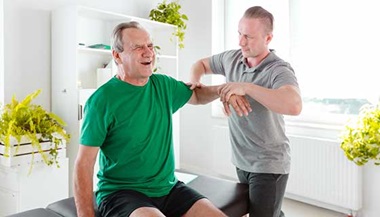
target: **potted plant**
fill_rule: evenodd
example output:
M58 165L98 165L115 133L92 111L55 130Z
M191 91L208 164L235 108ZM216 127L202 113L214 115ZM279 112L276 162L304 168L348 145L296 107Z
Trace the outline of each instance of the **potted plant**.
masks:
M170 3L168 3L164 0L163 2L158 4L157 7L151 10L149 16L150 19L156 21L175 25L177 28L175 32L173 32L173 36L178 37L178 39L179 45L178 43L179 48L184 48L184 44L185 30L187 27L185 22L188 20L188 17L184 14L179 11L181 9L181 5L179 4L178 0Z
M364 165L369 161L373 161L375 165L380 165L380 103L377 105L366 105L362 107L359 113L358 117L355 122L351 121L346 125L341 138L342 138L341 147L344 151L348 159L354 162L358 165Z
M70 137L64 129L65 123L56 115L43 109L41 105L32 104L31 101L39 95L42 90L38 90L28 95L20 102L13 97L11 102L3 107L1 111L0 122L0 157L2 158L1 163L8 166L13 166L12 159L21 159L28 155L32 166L36 154L40 157L45 164L50 165L56 164L59 167L57 159L61 149L64 149L66 142L68 142Z

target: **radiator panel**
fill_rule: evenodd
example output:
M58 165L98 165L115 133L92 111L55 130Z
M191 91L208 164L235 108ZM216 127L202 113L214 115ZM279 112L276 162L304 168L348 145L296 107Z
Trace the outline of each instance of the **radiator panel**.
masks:
M338 141L300 136L289 135L291 150L291 169L285 196L289 198L328 209L344 213L354 212L360 210L362 206L362 168L347 159L341 149ZM228 127L222 126L213 126L213 167L212 171L220 175L228 177L233 177L236 175L234 167L230 162L231 154Z
M362 168L350 161L344 156L344 152L340 149L340 145L337 141L314 138L294 136L290 136L292 162L290 174L286 192L289 197L326 208L338 211L346 210L348 211L358 211L362 206Z

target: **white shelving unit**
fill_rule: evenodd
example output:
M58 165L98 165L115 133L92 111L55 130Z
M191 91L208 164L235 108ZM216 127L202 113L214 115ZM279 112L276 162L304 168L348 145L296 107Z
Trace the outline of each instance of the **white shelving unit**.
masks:
M71 142L67 146L67 153L69 160L70 175L71 175L78 148L80 126L81 108L90 94L97 88L97 69L113 62L110 50L88 48L89 45L99 44L110 45L110 39L113 28L119 23L129 21L137 21L149 31L152 37L154 44L160 46L159 54L157 58L156 64L158 68L158 73L164 73L178 79L178 50L177 41L171 37L176 27L172 25L166 24L131 16L78 6L68 6L52 11L52 111L62 117L68 124L67 130L71 135ZM174 114L174 140L176 156L176 164L179 168L179 114Z

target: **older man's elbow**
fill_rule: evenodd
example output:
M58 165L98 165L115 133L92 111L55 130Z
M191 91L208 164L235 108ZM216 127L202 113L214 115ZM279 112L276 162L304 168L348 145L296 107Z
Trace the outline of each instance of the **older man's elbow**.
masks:
M195 91L194 90L192 95L187 103L192 105L196 105L200 104L199 101L199 100Z

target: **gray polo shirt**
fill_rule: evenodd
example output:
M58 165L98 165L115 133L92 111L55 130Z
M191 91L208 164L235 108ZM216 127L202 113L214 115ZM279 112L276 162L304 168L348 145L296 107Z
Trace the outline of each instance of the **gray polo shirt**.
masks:
M228 119L232 149L232 163L238 168L249 172L264 173L287 174L290 169L290 153L289 140L285 133L285 125L283 115L271 111L250 97L247 96L253 111L246 117L239 117L234 111ZM231 50L212 56L210 60L210 66L213 73L224 75L227 82L250 82L260 86L272 89L276 89L285 85L293 85L299 87L293 70L289 63L282 60L272 51L258 66L250 68L246 63L244 58L240 50Z

